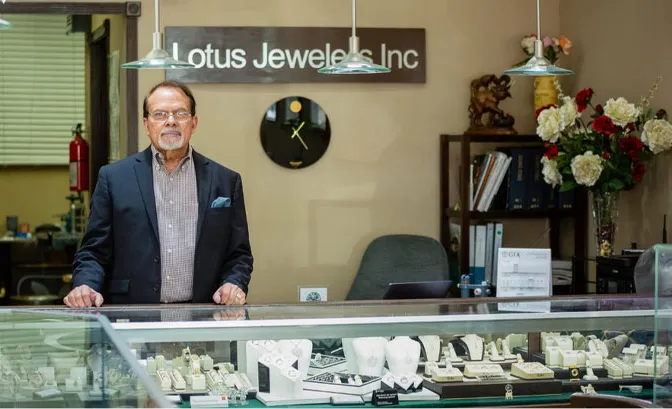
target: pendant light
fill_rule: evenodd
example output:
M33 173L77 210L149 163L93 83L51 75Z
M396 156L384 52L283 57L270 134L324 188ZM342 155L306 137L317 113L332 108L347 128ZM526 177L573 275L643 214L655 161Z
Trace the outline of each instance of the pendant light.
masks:
M504 74L512 75L533 76L549 76L574 75L573 71L556 66L543 56L543 43L541 39L540 24L540 0L537 0L537 37L534 41L534 54L524 65L506 70Z
M152 37L153 43L152 50L141 59L136 61L126 63L121 65L122 68L137 69L163 69L186 68L194 68L194 64L173 59L166 50L162 48L162 35L159 29L159 0L155 0L155 16L155 30Z
M318 69L318 73L329 74L369 74L388 73L392 70L386 67L372 63L359 52L359 39L356 35L356 0L352 0L352 32L349 41L349 53L338 63Z

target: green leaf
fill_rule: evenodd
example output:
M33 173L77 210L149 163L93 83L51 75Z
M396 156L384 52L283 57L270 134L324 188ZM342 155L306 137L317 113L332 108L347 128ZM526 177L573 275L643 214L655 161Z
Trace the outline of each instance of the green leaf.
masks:
M625 186L625 184L619 179L611 179L607 184L608 188L612 191L617 191L622 190Z
M577 187L579 185L574 181L564 181L560 187L559 190L561 192L567 191Z

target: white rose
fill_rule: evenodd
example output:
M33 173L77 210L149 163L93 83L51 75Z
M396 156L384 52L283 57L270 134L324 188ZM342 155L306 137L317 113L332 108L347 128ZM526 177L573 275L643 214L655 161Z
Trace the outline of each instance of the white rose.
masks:
M558 169L558 165L556 160L550 159L543 155L541 162L543 166L542 170L542 174L546 183L551 185L554 187L562 184L563 180L562 176Z
M571 164L572 173L578 185L593 186L599 179L603 169L602 162L602 158L598 155L592 153L592 151L587 151L582 155L578 155L572 159Z
M648 146L651 151L655 154L668 150L672 147L672 124L664 119L651 119L644 124L643 130L641 136L642 142Z
M541 139L548 142L555 143L561 135L561 131L559 110L554 107L550 107L541 111L537 119L538 123L536 133Z
M629 122L634 122L640 113L639 109L634 104L630 103L623 97L620 97L615 100L611 98L607 101L604 107L604 114L611 119L614 124L618 126L625 127Z
M575 124L575 120L581 115L578 111L578 107L575 101L572 97L566 96L563 99L562 105L559 109L559 113L561 130L564 130L569 127Z
M535 45L535 37L525 37L521 42L521 46L525 51L526 53L530 54L534 54L535 48L534 43Z

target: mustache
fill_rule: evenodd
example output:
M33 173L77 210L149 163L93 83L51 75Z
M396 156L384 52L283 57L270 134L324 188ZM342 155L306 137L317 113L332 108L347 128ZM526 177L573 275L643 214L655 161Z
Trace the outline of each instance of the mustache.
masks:
M163 130L162 129L161 136L162 136L168 133L176 133L180 136L182 135L181 130L178 128L167 128Z

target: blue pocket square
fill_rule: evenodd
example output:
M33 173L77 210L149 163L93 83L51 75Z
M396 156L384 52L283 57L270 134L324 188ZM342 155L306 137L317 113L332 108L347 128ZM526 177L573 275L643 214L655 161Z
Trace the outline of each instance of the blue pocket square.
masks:
M212 208L223 208L230 207L231 203L231 199L228 197L218 197L212 202L211 207Z

